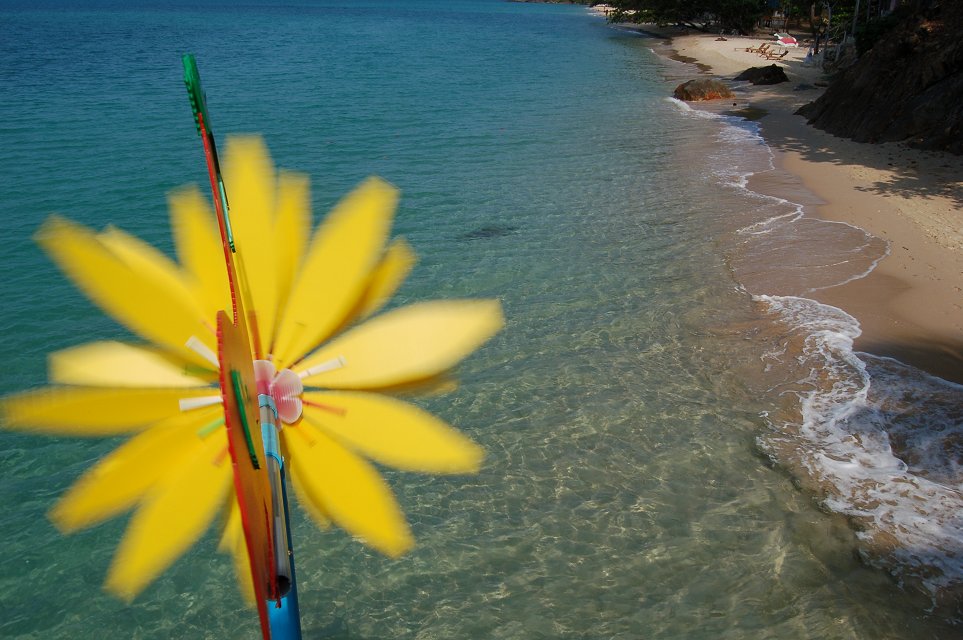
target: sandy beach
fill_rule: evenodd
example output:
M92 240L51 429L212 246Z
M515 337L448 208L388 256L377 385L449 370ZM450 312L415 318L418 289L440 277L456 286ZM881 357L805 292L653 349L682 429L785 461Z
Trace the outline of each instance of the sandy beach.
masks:
M898 143L874 144L857 143L819 131L793 112L817 97L830 79L819 67L806 64L807 45L788 49L785 57L773 62L747 50L773 38L742 38L690 33L681 35L669 32L671 39L663 50L676 59L697 63L704 73L730 80L749 67L777 64L784 69L790 81L768 87L737 83L738 107L759 115L764 138L774 151L776 168L772 173L755 175L750 187L759 192L785 197L786 192L810 191L806 214L854 225L887 242L890 250L868 276L838 286L813 292L809 297L840 308L857 318L863 330L855 348L879 355L890 356L945 379L963 383L963 216L963 158L951 154L915 150Z

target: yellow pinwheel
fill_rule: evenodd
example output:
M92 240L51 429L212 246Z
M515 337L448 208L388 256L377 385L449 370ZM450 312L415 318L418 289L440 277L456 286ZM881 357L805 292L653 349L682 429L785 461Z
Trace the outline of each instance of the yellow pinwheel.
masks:
M395 556L412 546L412 536L393 496L370 461L402 470L437 473L476 472L484 455L478 446L433 415L389 393L436 381L502 327L500 305L494 300L425 301L378 314L414 265L413 251L401 240L388 241L398 191L379 179L368 179L338 204L310 238L309 182L299 174L277 173L262 140L252 137L229 140L225 161L225 182L230 188L232 233L237 249L237 290L250 327L250 348L269 384L282 423L281 444L299 501L321 527L332 521L384 554ZM107 576L109 590L131 599L202 535L219 513L227 512L221 544L241 559L245 551L234 495L218 369L217 311L232 309L232 295L216 220L197 189L187 189L169 198L177 261L119 229L92 230L55 216L38 232L38 242L60 268L92 301L146 342L138 345L117 341L89 343L50 355L48 388L7 397L1 402L5 427L60 435L103 436L133 433L131 438L82 476L51 510L52 520L66 532L90 526L129 509L136 509Z

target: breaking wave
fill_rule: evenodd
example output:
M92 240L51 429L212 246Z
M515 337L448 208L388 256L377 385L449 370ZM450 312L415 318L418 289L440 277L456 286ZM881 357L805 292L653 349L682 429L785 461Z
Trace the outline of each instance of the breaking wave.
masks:
M718 119L720 126L717 149L708 160L707 176L725 188L743 192L745 211L728 212L726 253L732 274L749 295L765 320L774 328L763 361L766 390L774 408L763 416L768 428L758 439L759 445L777 465L789 471L805 489L814 493L826 509L848 517L859 539L859 553L865 562L891 573L904 587L927 592L935 607L948 608L950 618L961 619L959 605L963 582L963 388L894 360L856 351L853 345L861 331L858 321L841 309L804 297L812 293L866 277L889 252L888 244L856 226L809 217L804 205L753 190L753 182L777 171L772 150L766 145L756 124L731 116L703 111L673 100L685 116Z

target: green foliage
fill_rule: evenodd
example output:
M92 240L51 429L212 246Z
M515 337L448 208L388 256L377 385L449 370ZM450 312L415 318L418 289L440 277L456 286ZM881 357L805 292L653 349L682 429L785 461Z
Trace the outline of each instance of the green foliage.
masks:
M868 51L881 39L889 32L902 22L912 12L906 7L902 7L889 15L858 25L855 33L857 54L862 55Z
M787 3L791 15L804 24L808 24L814 36L823 27L836 27L842 24L851 24L857 0L791 0ZM861 0L861 4L864 8L869 0Z
M769 10L767 0L617 0L612 4L623 13L616 15L614 19L663 24L684 24L700 30L734 30L743 34L751 32L758 20ZM849 30L854 22L857 0L782 0L781 7L793 20L796 25L803 28L809 27L813 34L842 27ZM894 20L872 16L867 24L867 10L879 11L879 6L869 4L869 0L860 0L859 14L856 18L857 38L862 37L863 44L856 43L861 52L868 49L891 26ZM927 0L908 0L902 8L917 5Z
M716 15L722 28L726 30L733 30L746 35L751 32L758 21L763 15L766 10L766 2L762 0L717 0L713 11Z
M621 11L615 19L631 19L637 22L651 22L661 24L685 24L698 29L705 30L712 28L727 30L734 30L740 33L749 33L766 9L766 0L617 0L614 5ZM630 11L634 11L635 15L625 15Z

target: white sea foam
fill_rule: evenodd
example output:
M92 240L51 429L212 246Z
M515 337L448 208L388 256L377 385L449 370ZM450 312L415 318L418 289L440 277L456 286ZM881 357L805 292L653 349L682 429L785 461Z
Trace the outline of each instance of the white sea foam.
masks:
M716 120L721 125L716 137L719 144L716 151L711 153L709 170L717 182L726 187L736 189L755 202L754 208L763 217L738 230L737 233L748 235L770 233L781 225L794 222L803 217L804 209L802 205L781 197L755 192L749 188L749 181L752 176L761 172L774 170L775 166L774 154L761 135L759 124L736 116L695 108L680 100L669 98L670 102L679 108L684 115L702 119Z
M668 98L685 116L718 121L721 126L716 135L717 140L720 144L717 151L712 154L712 173L724 184L746 189L749 177L757 172L774 169L774 155L761 135L758 123L736 116L693 107L685 102L674 98ZM733 149L741 148L752 147L751 153L733 153Z
M681 111L690 116L705 119L716 119L719 115L705 110L693 108L686 102L673 97L667 97L666 100L675 106Z
M801 206L793 211L773 216L746 226L738 230L737 233L745 235L758 235L771 233L778 225L794 222L798 220L802 217L803 213Z
M799 296L866 277L889 252L889 244L848 223L807 218L802 204L752 191L748 183L754 174L775 169L774 154L760 135L758 125L672 101L684 116L719 120L719 149L709 155L711 177L724 187L741 190L751 203L756 219L734 231L759 256L779 257L778 270L794 269L810 282L798 289L800 295L762 295L773 291L756 291L754 296L785 329L785 339L763 354L765 370L776 376L789 375L775 391L796 396L796 413L765 412L772 431L759 439L775 460L805 477L807 485L817 489L826 508L855 519L863 557L900 578L925 587L936 601L943 591L963 586L963 428L963 387L935 378L899 362L854 351L853 342L862 333L858 321L841 309ZM782 262L790 243L808 257L805 263Z
M930 590L935 599L941 590L959 586L963 580L963 473L959 461L963 424L958 407L963 405L963 387L929 376L893 360L853 352L853 342L860 334L859 322L841 310L803 297L756 296L788 329L790 339L800 345L794 366L802 376L794 384L800 402L801 422L785 424L770 423L773 433L761 439L762 445L784 461L802 466L812 481L822 488L824 506L861 522L862 550L868 561L882 566L901 579L912 579ZM786 352L776 350L771 357L782 358Z
M794 371L795 379L786 381L785 392L798 396L799 423L768 413L772 431L762 443L781 462L806 475L812 486L819 487L825 507L858 520L863 557L901 578L923 585L936 600L940 591L963 583L963 460L963 424L958 407L963 405L963 388L932 377L901 363L855 352L852 344L862 331L856 319L840 309L798 296L755 295L787 330L787 340L764 354L766 371ZM780 254L790 242L813 249L804 252L813 263L800 264L801 274L810 273L810 286L799 291L803 295L866 277L889 252L889 245L852 224L807 218L802 204L752 191L748 185L752 175L775 168L774 155L759 133L758 125L679 104L686 115L720 119L719 150L710 156L712 176L723 186L740 190L756 204L757 219L735 231L763 256Z
M876 257L865 270L841 281L830 285L811 287L804 293L813 293L817 291L846 284L863 278L867 276L874 270L881 260L890 255L891 251L891 245L887 240L883 253ZM841 222L835 224L841 224L860 231L865 231L858 227ZM863 250L868 247L868 243L858 250ZM876 238L867 233L867 238Z

